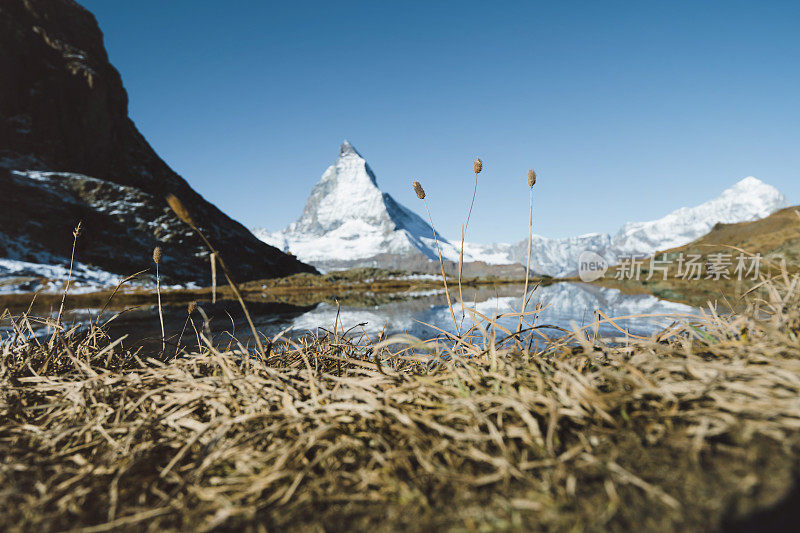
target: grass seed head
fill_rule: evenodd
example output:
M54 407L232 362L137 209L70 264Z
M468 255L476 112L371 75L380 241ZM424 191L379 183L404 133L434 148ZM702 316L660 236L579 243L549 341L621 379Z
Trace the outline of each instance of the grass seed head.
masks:
M412 184L414 190L416 194L419 199L425 199L426 195L424 190L420 183L417 181L413 181Z
M195 223L188 210L180 200L176 196L172 194L168 194L166 198L167 203L170 207L181 220L191 226L195 226Z
M188 305L187 310L189 315L193 314L196 311L197 307L197 302L195 301L191 301Z
M156 246L153 251L153 260L156 264L160 264L162 257L162 250L160 246Z
M482 162L480 158L477 158L474 163L474 172L477 174L481 172L482 170Z
M534 170L530 169L527 174L527 180L528 186L532 188L534 185L536 181L536 174Z

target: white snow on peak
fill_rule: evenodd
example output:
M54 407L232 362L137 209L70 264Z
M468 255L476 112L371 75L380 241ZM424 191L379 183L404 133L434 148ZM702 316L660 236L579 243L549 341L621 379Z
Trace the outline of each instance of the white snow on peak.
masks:
M360 157L361 156L352 144L348 140L344 140L339 150L339 157L342 157L350 155L354 155Z
M419 216L379 189L375 175L365 160L350 142L346 141L340 146L338 159L325 171L320 180L312 189L303 212L299 219L280 232L271 232L254 228L253 233L262 240L280 249L294 254L302 261L313 264L324 261L347 261L371 258L380 254L403 254L419 252L431 259L438 257L431 227ZM458 249L440 237L442 252L445 258L458 260Z

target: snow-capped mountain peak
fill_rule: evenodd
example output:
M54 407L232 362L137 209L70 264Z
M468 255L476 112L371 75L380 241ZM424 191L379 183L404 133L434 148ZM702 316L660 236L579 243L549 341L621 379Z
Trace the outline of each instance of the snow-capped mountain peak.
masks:
M270 233L262 229L255 229L254 234L264 241L283 250L290 251L302 260L325 267L333 265L342 265L371 258L383 254L399 254L419 253L430 259L438 258L431 226L415 213L397 202L387 193L382 192L378 186L376 176L365 160L350 142L344 141L340 147L337 160L325 171L320 180L312 189L300 218L282 231ZM458 257L458 251L448 242L440 238L443 254L450 259Z
M363 158L359 152L355 148L348 140L344 140L339 149L339 157L343 157L353 155Z
M777 189L765 183L761 180L753 176L749 176L742 179L724 192L722 193L724 194L730 191L748 192L751 191L768 191L773 194Z
M370 224L380 224L386 213L382 192L378 189L376 177L366 161L349 142L345 141L340 147L338 159L326 170L321 179L312 189L304 210L299 220L288 227L286 231L309 233L319 236L338 229L353 221L364 221Z

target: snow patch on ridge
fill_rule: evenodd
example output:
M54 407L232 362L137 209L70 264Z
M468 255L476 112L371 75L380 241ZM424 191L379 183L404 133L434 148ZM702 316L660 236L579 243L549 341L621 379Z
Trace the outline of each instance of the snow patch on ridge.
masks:
M56 292L62 290L67 279L71 276L70 293L92 292L117 285L122 279L122 277L79 262L74 263L71 273L68 265L35 263L11 259L0 258L0 294L6 294L37 291L50 292Z

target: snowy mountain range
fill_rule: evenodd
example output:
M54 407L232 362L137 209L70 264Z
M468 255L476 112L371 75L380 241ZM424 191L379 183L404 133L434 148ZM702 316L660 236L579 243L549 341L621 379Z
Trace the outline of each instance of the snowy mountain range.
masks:
M379 189L376 178L366 161L346 140L341 146L337 161L325 171L320 181L312 190L300 219L278 233L255 228L255 235L269 244L295 255L301 260L323 269L368 266L398 267L398 258L418 256L430 261L438 258L432 228L422 218ZM613 266L623 257L648 255L685 244L706 234L718 223L734 223L760 219L790 204L777 189L753 177L746 177L717 197L697 206L681 208L657 220L626 223L615 235L595 233L555 240L534 234L532 243L531 270L539 274L565 277L576 272L579 254L587 250L597 253ZM464 261L470 263L480 262L490 265L526 264L527 239L514 243L477 244L465 242ZM444 259L458 261L459 247L437 234Z
M565 277L576 272L579 254L587 250L592 251L602 256L610 265L617 264L622 257L649 256L657 252L684 245L706 234L718 223L735 223L761 219L780 209L788 206L789 202L777 189L753 177L746 177L724 191L717 197L694 207L683 207L661 218L645 222L628 222L614 235L593 233L576 237L553 239L534 235L531 256L531 270L556 277ZM514 244L465 245L465 254L476 260L482 260L492 264L515 262L525 263L528 241L523 240Z

